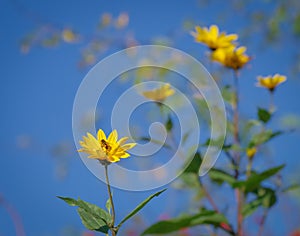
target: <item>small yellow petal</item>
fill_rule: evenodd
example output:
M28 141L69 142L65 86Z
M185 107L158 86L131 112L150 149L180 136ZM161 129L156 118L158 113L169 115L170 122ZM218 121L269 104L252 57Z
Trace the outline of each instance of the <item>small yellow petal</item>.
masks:
M113 130L110 134L107 140L109 143L115 143L117 141L118 135L116 130Z
M211 25L210 28L210 33L212 38L217 38L219 33L219 30L217 26L215 25Z
M101 129L100 128L97 134L98 138L98 141L105 140L106 142L106 139L107 141L106 136L103 130Z

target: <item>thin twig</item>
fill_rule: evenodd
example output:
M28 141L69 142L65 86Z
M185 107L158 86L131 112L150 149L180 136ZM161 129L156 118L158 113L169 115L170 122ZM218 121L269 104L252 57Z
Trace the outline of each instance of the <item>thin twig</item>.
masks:
M259 225L259 229L258 236L262 236L263 235L263 231L265 224L268 213L268 209L265 209L261 220Z
M213 199L207 190L205 186L200 179L201 178L197 178L199 179L200 186L202 187L203 192L205 196L208 200L211 205L216 212L220 213L219 209L218 208Z
M0 193L0 204L7 212L11 218L15 227L16 232L16 236L25 236L25 232L21 217L20 216L17 211L10 203L6 201L2 195Z

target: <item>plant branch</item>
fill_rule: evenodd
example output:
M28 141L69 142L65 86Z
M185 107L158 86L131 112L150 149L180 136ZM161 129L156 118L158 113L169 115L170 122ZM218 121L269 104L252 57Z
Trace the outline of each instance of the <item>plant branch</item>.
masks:
M260 221L259 227L258 236L262 236L263 235L263 231L265 224L268 213L268 209L265 209L261 220Z
M234 73L234 77L235 95L235 102L233 106L233 111L234 115L233 120L233 124L234 128L233 133L234 139L234 143L239 146L240 142L239 135L239 98L238 77L238 73L235 69ZM243 234L243 217L242 213L243 201L243 197L244 199L243 193L241 189L236 189L237 207L237 234L238 236L242 236ZM236 167L236 174L235 176L237 180L239 176L240 155L239 151L235 151L234 154L235 161Z

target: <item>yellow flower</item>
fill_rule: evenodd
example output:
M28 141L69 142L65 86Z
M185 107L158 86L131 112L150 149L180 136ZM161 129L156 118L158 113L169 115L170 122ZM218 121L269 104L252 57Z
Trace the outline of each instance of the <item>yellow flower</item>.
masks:
M268 89L272 92L278 85L286 81L286 76L280 75L281 74L276 74L272 76L268 76L264 77L260 76L257 77L258 83L255 85L262 87L264 87Z
M252 59L249 56L245 54L246 48L247 47L237 47L239 48L233 47L229 47L227 48L222 48L215 50L212 54L212 60L216 61L227 67L237 70L241 68Z
M79 141L82 148L77 151L89 154L88 158L98 159L103 164L109 164L113 162L117 162L120 161L120 158L126 158L130 156L126 151L134 147L137 143L129 143L125 144L129 137L123 137L118 142L118 134L116 130L113 130L107 139L105 133L100 128L97 134L97 138L91 134L87 132L87 136L83 136L83 141Z
M70 29L64 29L62 32L62 37L65 42L70 43L75 42L77 39L77 35Z
M147 91L145 91L142 93L146 98L157 101L157 102L161 102L165 100L168 97L174 94L175 92L171 87L170 89L170 84L168 83L159 88Z
M250 147L252 148L247 148L246 153L246 155L249 157L247 158L251 158L249 159L253 158L257 151L257 148L255 147Z
M200 26L196 26L195 28L196 32L191 32L191 34L195 39L196 42L202 43L208 46L211 50L215 50L219 48L226 48L232 46L234 41L238 39L238 35L234 34L232 34L226 35L226 32L223 32L219 33L219 28L215 25L211 25L209 29L205 27L201 28Z

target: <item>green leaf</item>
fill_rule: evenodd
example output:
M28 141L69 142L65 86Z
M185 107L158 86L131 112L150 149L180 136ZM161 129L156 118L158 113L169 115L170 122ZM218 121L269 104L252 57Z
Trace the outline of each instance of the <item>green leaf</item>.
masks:
M283 188L281 192L286 193L287 192L296 190L300 188L300 184L296 184L298 183L294 184L293 184L287 187L284 188L284 190Z
M248 146L251 147L258 146L267 142L273 138L283 133L282 131L278 131L274 132L271 130L264 130L254 135Z
M89 213L91 215L102 220L108 225L110 224L112 220L110 215L104 209L100 208L96 205L89 203L79 199L77 202L79 207L83 209Z
M177 231L183 228L192 227L197 225L201 225L206 224L213 225L217 227L219 227L221 223L225 223L228 221L227 220L224 215L221 214L214 211L209 211L205 210L205 211L195 215L187 216L183 216L169 220L157 222L145 230L142 234L142 235L153 234L165 234Z
M186 168L183 173L192 173L197 175L198 177L199 172L199 168L200 168L202 161L202 157L201 159L200 153L196 153L193 158L190 162L188 166Z
M76 206L80 207L77 210L78 214L79 214L83 224L89 229L99 231L107 234L107 230L112 220L110 214L104 210L93 204L84 201L80 199L76 200L71 198L65 197L57 197L61 199L71 206Z
M252 174L247 180L243 181L238 181L234 183L233 182L233 187L238 188L245 188L243 189L247 192L250 192L255 190L260 186L261 182L262 182L267 179L279 172L285 165L280 165L280 166L269 169L259 174Z
M257 113L259 120L265 123L267 123L270 119L272 115L270 112L264 109L260 108L258 108L258 112Z
M211 180L221 185L222 184L225 182L232 186L236 181L236 180L233 176L226 172L222 170L214 168L212 168L208 173Z
M105 222L91 214L82 208L78 208L77 211L80 217L83 224L87 229L92 230L98 231L106 234L107 233L108 233L109 228Z
M269 188L259 188L257 192L257 198L253 200L247 204L245 204L242 210L242 213L244 217L246 217L250 215L257 210L257 208L261 206L266 208L270 208L276 203L277 199L275 191Z
M64 201L71 206L77 206L77 200L73 199L74 198L64 197L58 196L56 197Z
M132 217L133 216L139 211L150 201L155 197L159 196L162 193L167 189L164 189L160 191L154 194L153 194L146 199L142 202L132 211L124 218L121 221L118 225L117 228L120 228L122 224Z
M111 214L111 206L112 208L110 198L108 198L108 199L105 206L106 206L106 208L109 214Z
M293 24L293 31L296 36L300 36L300 13L298 13L295 18Z
M173 123L171 117L169 116L167 121L165 125L167 131L170 132L171 131L173 127Z

